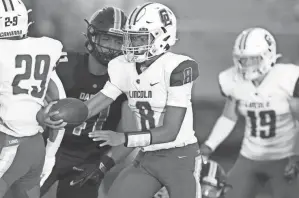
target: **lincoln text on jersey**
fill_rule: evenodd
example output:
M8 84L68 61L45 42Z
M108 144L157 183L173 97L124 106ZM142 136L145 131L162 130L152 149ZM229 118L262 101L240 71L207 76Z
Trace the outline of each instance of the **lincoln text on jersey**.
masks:
M129 91L129 97L132 98L152 98L152 91Z

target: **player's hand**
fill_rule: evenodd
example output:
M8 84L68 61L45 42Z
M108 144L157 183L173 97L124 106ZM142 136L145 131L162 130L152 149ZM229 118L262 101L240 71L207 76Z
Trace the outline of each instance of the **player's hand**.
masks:
M89 137L93 139L93 141L103 141L103 143L100 143L99 146L101 147L107 145L113 146L117 146L125 143L125 137L124 133L116 132L108 130L96 130L94 131L89 133Z
M75 166L74 165L73 170L79 173L79 175L73 179L70 183L71 186L79 185L81 187L87 182L91 182L95 185L100 185L100 184L106 173L107 172L115 165L115 163L113 159L106 155L104 155L100 160L93 162L88 162L83 164L79 166Z
M285 168L284 172L284 176L287 181L291 183L293 181L296 179L297 179L299 171L299 156L295 156L297 155L290 157L288 162Z
M62 120L58 120L56 121L51 119L51 117L59 113L58 111L52 112L50 112L51 107L56 103L58 102L56 101L52 101L54 102L50 102L47 106L43 108L37 113L36 118L38 122L41 126L46 126L53 129L61 129L63 128L68 124Z
M40 186L42 186L49 176L50 175L55 164L55 155L53 156L47 156L46 154L45 159L45 160L41 176L40 182Z
M213 151L210 147L203 143L204 144L201 144L199 151L201 155L205 158L209 158L210 156L213 152Z

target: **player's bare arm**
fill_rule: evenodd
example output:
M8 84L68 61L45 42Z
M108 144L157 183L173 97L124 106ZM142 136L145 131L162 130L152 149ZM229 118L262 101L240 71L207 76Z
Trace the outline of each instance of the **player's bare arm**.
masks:
M234 99L230 97L226 97L226 100L224 108L222 114L217 120L208 138L205 142L206 143L202 144L200 150L202 155L206 156L208 157L229 135L232 131L238 119L237 106L237 101Z
M86 119L88 119L96 115L102 111L103 110L107 108L114 100L111 98L107 96L101 92L98 92L95 96L90 99L84 102L87 106L89 111L88 118Z
M56 103L57 100L61 99L66 98L66 94L65 93L64 88L59 78L56 73L57 72L53 72L52 76L49 82L48 89L46 93L46 98L45 96L47 103L51 106ZM51 129L53 130L50 130L50 134L49 139L51 142L55 142L59 130L55 129ZM55 126L59 126L62 128L67 124L63 122L63 120L56 121L52 121L49 116L50 123L51 122L53 122ZM59 112L55 112L48 114L52 116L53 113L57 113ZM47 107L48 109L50 108L48 107Z
M136 120L135 120L133 112L130 109L128 105L128 101L124 101L122 104L122 111L121 119L118 125L117 130L118 132L129 131L137 131ZM111 150L106 154L110 157L117 163L121 162L126 159L128 155L130 155L135 148L130 148L126 147L123 145L118 145L120 146L112 147Z
M58 120L56 121L51 119L51 117L59 113L60 112L54 111L55 112L50 112L51 107L56 103L58 99L61 99L66 97L65 95L63 86L59 78L56 73L57 72L53 72L53 76L51 78L49 82L47 91L46 96L46 101L48 105L40 110L37 114L36 118L38 122L39 122L41 126L46 126L53 129L60 129L65 127L67 123L66 123L62 120Z

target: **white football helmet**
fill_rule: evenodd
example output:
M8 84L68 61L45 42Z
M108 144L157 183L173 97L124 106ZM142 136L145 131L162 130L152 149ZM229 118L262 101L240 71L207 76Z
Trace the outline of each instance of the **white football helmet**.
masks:
M128 18L124 30L124 37L123 52L128 62L143 62L152 58L165 52L172 46L176 43L176 33L177 29L176 22L177 24L176 18L173 12L167 7L159 3L146 3L142 5L135 8Z
M28 32L28 28L31 23L28 23L28 13L32 10L27 10L24 4L21 0L4 0L0 2L0 38L21 37L25 36Z
M202 198L216 198L225 197L226 192L233 187L231 185L227 183L227 175L225 171L222 166L215 161L211 160L203 160L202 169L201 168L200 179L202 195Z
M240 34L238 36L235 42L233 50L233 61L239 72L245 80L253 80L258 78L264 75L269 72L269 70L273 67L277 60L281 55L276 53L276 42L273 36L266 30L262 28L250 28L245 30Z

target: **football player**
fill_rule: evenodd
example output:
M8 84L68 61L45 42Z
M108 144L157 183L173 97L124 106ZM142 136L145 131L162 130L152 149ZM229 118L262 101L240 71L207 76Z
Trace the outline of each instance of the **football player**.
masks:
M14 0L6 1L2 0L0 4L0 43L1 47L0 52L1 56L0 65L0 162L0 197L3 197L10 188L13 198L40 198L40 189L39 184L45 158L45 148L43 139L40 131L44 130L36 120L36 114L42 108L49 82L59 81L54 71L56 64L60 57L62 52L62 45L60 41L45 37L35 38L27 36L28 28L31 24L28 20L28 11L21 0ZM62 86L59 90L64 94ZM55 82L58 86L62 84ZM47 108L51 107L52 103Z
M242 144L240 154L229 175L228 182L234 187L227 193L227 197L234 198L254 198L260 185L268 181L272 187L272 193L275 198L283 197L288 198L294 198L299 196L298 180L294 180L290 182L289 178L284 176L284 169L294 154L294 146L296 141L297 127L296 123L298 118L295 114L298 114L299 80L299 67L292 64L281 64L276 62L280 56L276 50L276 43L275 39L267 30L260 28L250 28L243 31L236 39L233 50L233 54L234 66L224 71L219 74L219 82L222 93L226 98L226 102L222 114L218 119L208 139L201 147L201 153L207 156L231 133L239 116L245 117L245 135Z
M83 101L87 101L103 88L108 79L107 67L109 61L122 53L121 48L123 41L123 35L121 29L123 28L127 18L123 11L115 7L106 7L106 8L96 11L87 22L86 43L86 48L89 53L80 53L70 52L61 57L60 62L56 70L58 75L61 80L66 92L67 97L77 98ZM77 198L87 197L94 198L98 197L98 186L91 182L81 187L77 185L70 185L70 182L79 174L86 169L92 164L97 164L100 159L110 148L110 146L99 147L99 143L94 141L88 137L88 132L96 130L116 130L121 118L127 119L128 115L126 109L122 112L122 105L125 104L124 108L128 108L127 103L124 103L127 99L124 93L112 103L104 109L93 116L78 127L65 127L66 132L56 156L56 163L51 173L41 188L41 193L43 196L55 182L59 180L57 191L57 198L63 198L68 197ZM103 184L112 182L107 180ZM129 124L128 119L125 124Z
M124 30L124 36L123 55L111 60L108 65L108 71L110 79L102 90L87 102L90 118L107 108L117 97L123 93L127 94L129 106L134 113L138 126L138 130L124 133L117 133L112 130L95 130L88 135L96 140L104 141L99 146L111 145L113 146L124 145L129 148L142 147L137 160L130 166L122 171L110 188L107 197L120 198L151 198L162 186L166 188L172 198L188 198L201 197L199 173L201 166L201 159L196 157L198 153L198 146L193 127L193 117L191 101L191 90L194 82L199 75L198 65L194 60L187 56L172 53L167 51L175 44L177 39L176 34L177 28L175 15L167 6L157 3L146 3L135 8L128 18ZM102 177L114 164L116 157L112 151L111 155L106 155L92 172L86 172L73 183L84 181L94 177Z

